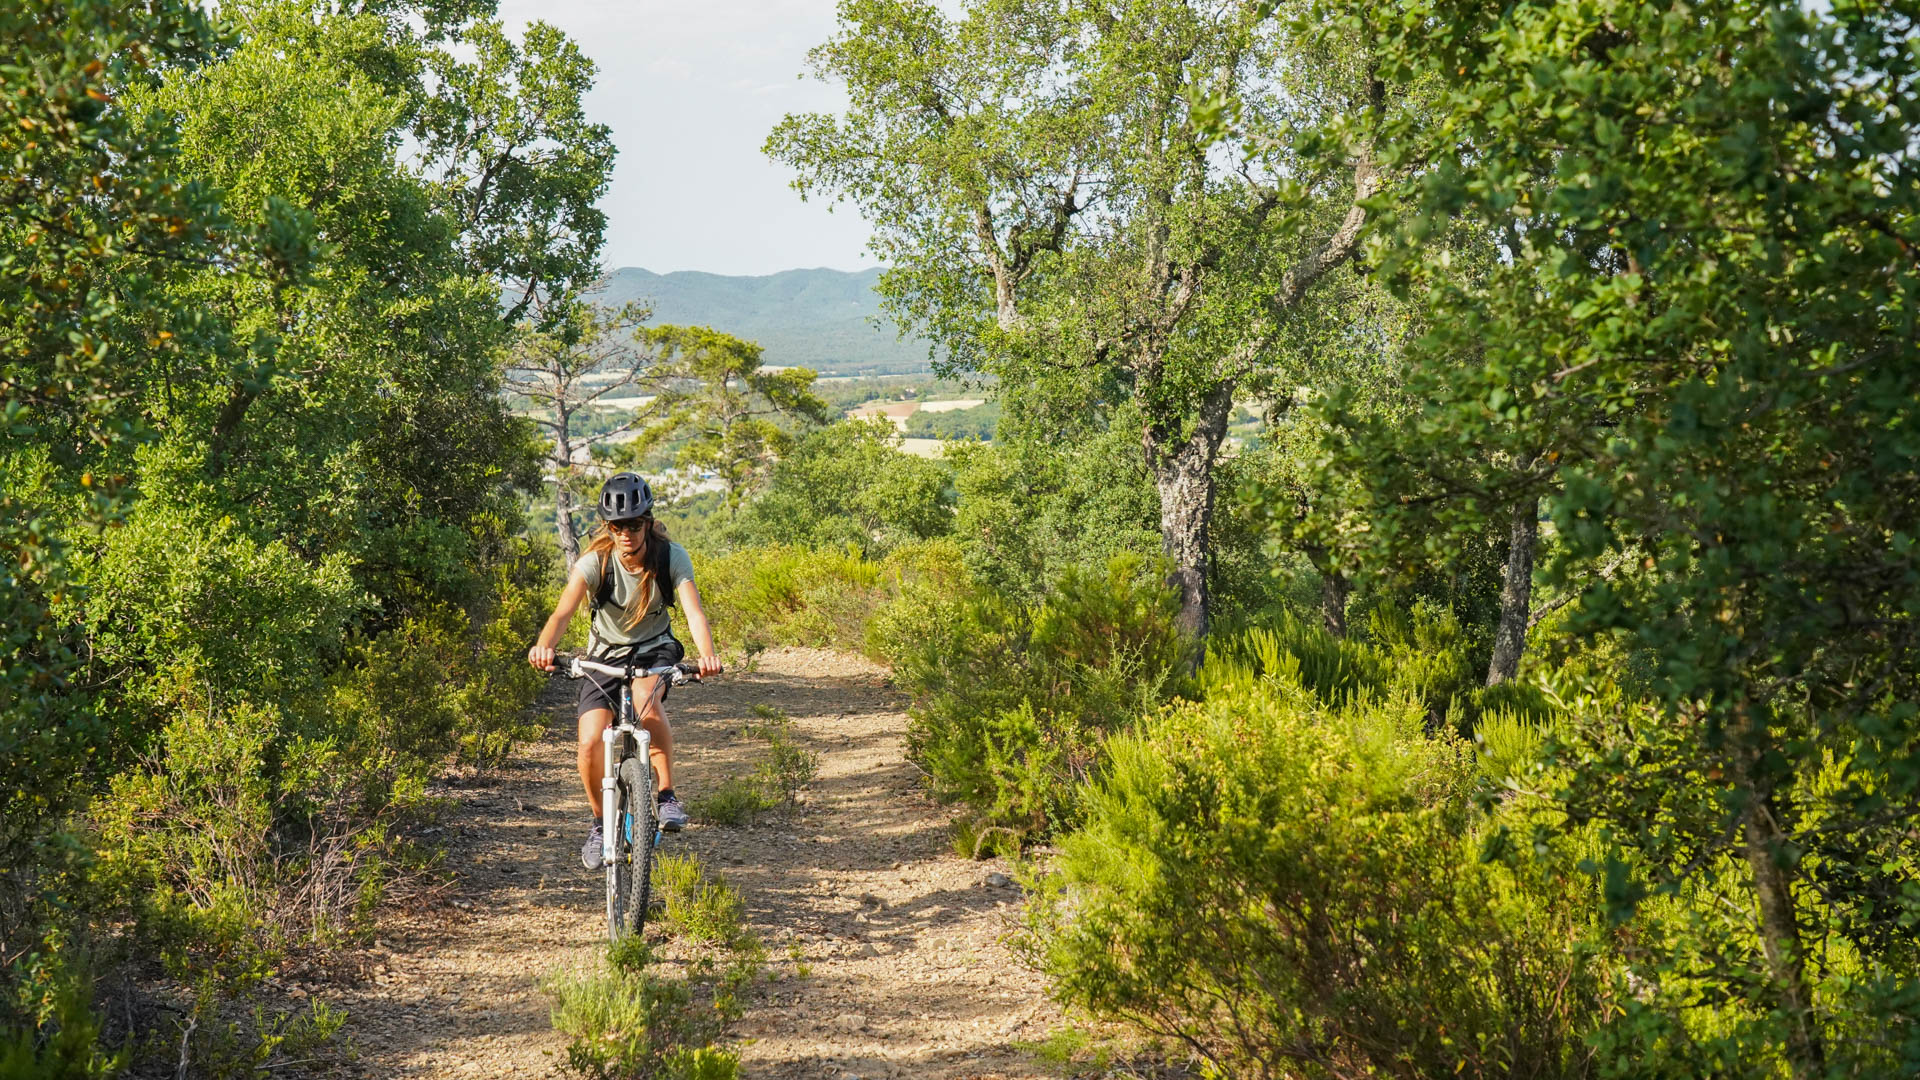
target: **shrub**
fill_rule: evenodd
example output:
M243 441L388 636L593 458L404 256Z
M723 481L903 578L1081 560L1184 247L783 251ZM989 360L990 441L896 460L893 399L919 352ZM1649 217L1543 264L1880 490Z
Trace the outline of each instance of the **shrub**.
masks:
M1019 608L997 594L976 591L949 598L926 592L910 593L878 620L871 636L887 650L897 681L917 699L909 734L911 754L930 774L936 795L972 806L978 826L1038 837L1070 819L1073 789L1092 773L1100 757L1102 739L1168 700L1180 685L1189 645L1175 627L1178 599L1141 560L1123 554L1100 572L1072 569L1061 575L1047 599L1035 608Z
M722 881L707 881L697 860L690 856L668 856L656 862L654 885L666 905L669 930L706 946L678 978L650 971L655 955L644 939L629 936L590 968L553 973L543 987L555 999L551 1019L556 1030L571 1037L566 1067L577 1075L597 1080L734 1080L740 1075L737 1055L713 1045L743 1012L742 994L764 965L764 947L740 921L742 907L738 893Z
M705 823L734 826L752 823L763 812L771 808L759 787L751 777L729 776L705 794L695 797L690 808L694 817Z
M1032 910L1027 947L1067 1003L1185 1042L1218 1075L1276 1077L1583 1076L1593 1058L1581 1041L1598 1019L1602 983L1580 947L1595 912L1582 878L1563 867L1519 868L1483 860L1469 824L1473 766L1464 745L1448 731L1427 735L1423 705L1407 695L1363 696L1332 706L1304 686L1293 659L1276 657L1268 669L1217 660L1209 665L1206 702L1183 705L1108 744L1108 766L1084 796L1085 825L1061 840L1057 877L1046 881Z
M162 715L184 688L217 708L236 700L281 700L312 691L345 654L347 629L370 601L352 580L350 560L337 552L310 564L279 540L266 541L250 535L232 519L155 502L142 503L122 527L107 532L100 547L78 560L81 588L65 597L63 614L82 628L98 673L114 672L104 703L131 715ZM123 719L120 742L109 750L123 753L153 731L127 730Z
M93 1008L88 981L57 949L27 955L16 963L17 982L8 988L10 1000L0 1000L0 1080L96 1080L118 1074L127 1065L127 1052L109 1053L101 1044L104 1020Z
M877 615L913 589L938 589L959 575L959 551L950 539L903 543L878 560L867 558L851 547L819 550L789 545L744 549L696 562L703 603L721 640L733 640L749 656L774 646L787 645L871 651L869 626Z
M897 437L890 422L878 418L870 420L845 420L810 433L776 464L766 491L743 512L732 531L748 544L787 545L816 549L851 549L878 556L901 544L945 535L954 528L947 469L941 463L904 454L896 448Z
M1273 672L1271 657L1290 656L1297 665L1295 677L1326 704L1338 706L1361 696L1400 692L1421 702L1432 728L1448 722L1464 734L1485 710L1503 710L1542 719L1550 710L1540 691L1527 683L1513 682L1482 688L1469 644L1449 611L1423 601L1407 612L1380 605L1369 613L1366 638L1338 637L1288 611L1274 612L1265 625L1224 639L1217 637L1209 641L1209 655L1225 662L1252 664L1257 671Z
M653 889L664 905L664 923L676 934L698 942L729 946L745 942L750 934L742 924L744 904L737 890L720 878L708 878L699 859L692 855L665 855L656 861L653 874Z
M695 811L703 820L719 824L734 825L751 822L759 813L794 804L799 792L814 776L818 763L818 755L795 742L792 720L779 710L757 704L754 708L756 719L745 725L745 734L767 741L767 751L760 759L749 776L730 776L696 802Z
M777 645L858 647L867 620L885 600L881 567L851 548L818 551L796 546L743 549L698 563L698 578L703 604L718 633L732 636L749 656Z
M819 755L803 747L795 739L793 722L783 712L756 706L757 720L746 724L746 734L767 741L767 752L755 768L753 781L769 808L794 804L800 791L813 779L818 767Z
M87 812L98 854L88 873L89 888L108 897L107 912L127 929L135 953L156 956L176 979L196 990L180 1042L204 1072L247 1075L290 1045L324 1040L340 1023L324 1011L303 1019L258 1014L252 1024L222 1020L289 949L323 948L366 929L386 890L422 861L401 836L401 827L431 811L425 784L455 759L499 757L528 728L523 713L543 680L526 676L520 631L540 599L504 577L494 619L476 633L463 613L444 607L402 620L387 634L347 647L347 664L307 693L249 700L246 694L200 696L190 670L179 666L143 699L160 703L170 688L169 718L143 761L117 773Z
M1147 560L1160 550L1158 495L1139 448L1137 418L1127 406L1108 424L1063 436L1055 426L1034 421L1030 403L1007 414L1021 429L999 445L949 444L944 457L952 464L956 499L954 531L968 571L976 581L1020 603L1036 603L1070 567L1102 566L1123 553ZM1085 413L1086 400L1078 399L1072 408Z

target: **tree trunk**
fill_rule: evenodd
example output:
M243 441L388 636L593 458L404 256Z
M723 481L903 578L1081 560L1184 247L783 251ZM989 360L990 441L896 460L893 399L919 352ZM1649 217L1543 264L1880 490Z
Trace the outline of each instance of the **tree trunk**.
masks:
M1346 608L1352 589L1352 583L1345 575L1337 570L1322 571L1322 612L1324 629L1336 637L1343 638L1347 635Z
M1760 913L1760 935L1764 955L1790 1025L1787 1035L1787 1052L1795 1080L1808 1080L1825 1074L1823 1041L1812 1010L1811 994L1806 979L1790 871L1780 861L1787 839L1781 830L1771 782L1762 771L1764 728L1759 720L1750 719L1747 734L1750 744L1745 753L1745 784L1750 799L1743 817L1743 848L1752 876Z
M562 411L560 428L555 441L555 466L556 502L555 521L557 536L563 555L566 570L569 575L580 553L573 515L573 497L569 482L572 473L571 442L567 428L569 416Z
M1523 499L1512 508L1508 557L1504 571L1500 611L1491 659L1485 682L1488 687L1516 678L1523 653L1530 612L1532 577L1538 534L1538 498Z
M571 490L566 485L563 477L556 494L556 529L566 568L569 575L580 554L580 550L574 522Z
M1193 638L1197 656L1208 627L1210 613L1207 580L1210 567L1210 522L1215 496L1214 462L1227 429L1232 403L1232 385L1223 383L1203 400L1190 433L1167 432L1150 422L1143 428L1143 444L1160 498L1163 548L1172 565L1168 582L1181 592L1179 627Z

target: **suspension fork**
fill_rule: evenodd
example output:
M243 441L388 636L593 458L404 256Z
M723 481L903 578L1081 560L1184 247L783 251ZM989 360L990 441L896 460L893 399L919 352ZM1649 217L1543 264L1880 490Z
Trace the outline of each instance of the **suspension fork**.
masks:
M602 732L603 751L602 806L603 863L610 866L616 855L616 829L625 827L620 820L616 797L618 756L617 748L622 727L631 727L637 734L638 756L648 769L652 768L650 756L650 734L635 721L630 688L623 687L620 713ZM654 837L645 837L643 841L651 843Z
M617 778L615 774L616 762L615 744L617 737L617 724L610 723L602 732L603 752L603 776L601 781L602 807L603 864L611 866L616 851L615 836L616 821L618 813L616 794Z

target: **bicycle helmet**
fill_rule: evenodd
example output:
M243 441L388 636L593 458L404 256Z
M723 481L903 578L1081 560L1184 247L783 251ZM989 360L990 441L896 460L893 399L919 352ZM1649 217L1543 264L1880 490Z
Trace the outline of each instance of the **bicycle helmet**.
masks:
M622 472L611 477L604 483L600 496L600 512L603 519L609 521L625 520L644 516L652 510L654 499L648 483L636 473Z

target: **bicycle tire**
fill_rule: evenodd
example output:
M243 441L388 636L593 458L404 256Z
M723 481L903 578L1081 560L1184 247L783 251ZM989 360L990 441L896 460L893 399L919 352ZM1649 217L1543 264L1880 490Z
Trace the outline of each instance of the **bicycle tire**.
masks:
M630 756L619 764L617 773L615 859L608 869L608 913L610 942L642 932L651 893L651 871L656 831L652 770L648 762Z

